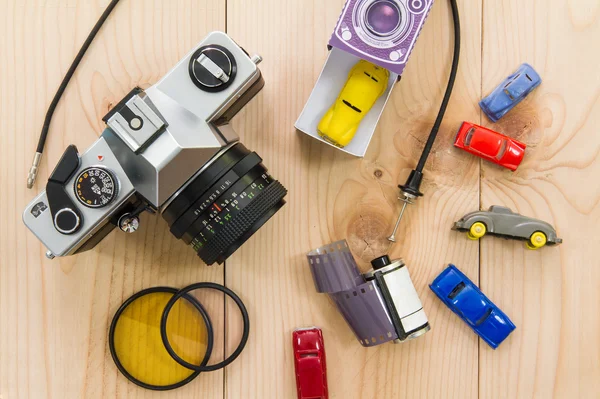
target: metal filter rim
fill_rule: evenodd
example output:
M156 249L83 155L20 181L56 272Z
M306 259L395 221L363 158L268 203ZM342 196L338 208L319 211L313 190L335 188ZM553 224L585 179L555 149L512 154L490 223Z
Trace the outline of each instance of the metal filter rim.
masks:
M230 289L220 284L207 282L203 282L190 285L178 291L168 302L162 314L160 325L160 332L164 346L174 360L181 365L189 369L198 372L219 370L225 367L234 361L242 352L248 340L250 326L248 312L242 300ZM169 313L177 301L182 298L187 298L190 292L198 289L213 289L221 292L233 299L239 309L242 316L244 325L243 330L242 337L238 346L232 354L228 358L221 362L213 365L207 366L208 359L199 365L195 365L188 362L181 358L174 350L169 342L166 329ZM212 329L211 332L211 339L212 337Z

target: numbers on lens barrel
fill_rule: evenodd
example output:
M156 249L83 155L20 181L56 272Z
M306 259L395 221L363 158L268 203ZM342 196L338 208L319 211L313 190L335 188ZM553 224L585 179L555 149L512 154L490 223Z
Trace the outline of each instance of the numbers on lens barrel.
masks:
M200 203L193 211L195 216L200 216L209 206L213 205L214 201L220 197L234 182L227 180L212 192L207 199Z
M240 193L232 193L231 198L227 205L220 206L220 211L209 218L203 221L204 230L197 235L190 243L190 246L197 252L201 249L208 240L216 234L229 222L265 188L274 180L267 174L263 174ZM213 204L212 210L216 204Z
M83 170L76 178L74 184L74 189L76 197L84 206L91 208L101 208L110 204L117 197L117 189L116 180L110 171L101 167L91 167Z

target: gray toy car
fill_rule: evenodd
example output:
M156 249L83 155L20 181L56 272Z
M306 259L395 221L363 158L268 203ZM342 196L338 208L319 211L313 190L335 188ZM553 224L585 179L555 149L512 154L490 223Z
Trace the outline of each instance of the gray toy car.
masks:
M454 224L453 230L467 232L468 237L473 240L477 240L488 234L505 237L506 238L526 241L527 248L534 250L541 248L547 245L557 245L562 243L562 239L558 238L556 231L549 223L521 215L514 212L508 208L500 206L491 206L488 211L479 211L470 213L466 215Z

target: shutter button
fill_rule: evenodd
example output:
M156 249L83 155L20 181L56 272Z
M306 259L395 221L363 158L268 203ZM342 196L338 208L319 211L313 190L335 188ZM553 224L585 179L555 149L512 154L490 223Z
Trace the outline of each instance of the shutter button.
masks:
M218 92L228 88L235 78L237 70L235 59L229 50L219 45L210 45L198 49L192 56L190 60L189 69L190 77L195 85L203 91L214 92Z

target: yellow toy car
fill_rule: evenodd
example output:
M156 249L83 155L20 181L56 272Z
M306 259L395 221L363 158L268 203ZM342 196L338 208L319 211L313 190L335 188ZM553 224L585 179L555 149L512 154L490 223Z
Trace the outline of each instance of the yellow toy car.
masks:
M318 134L325 140L339 147L345 147L353 138L363 118L371 109L379 97L386 91L389 78L389 71L364 60L360 60L351 70L347 81L336 101L322 119L318 126Z

